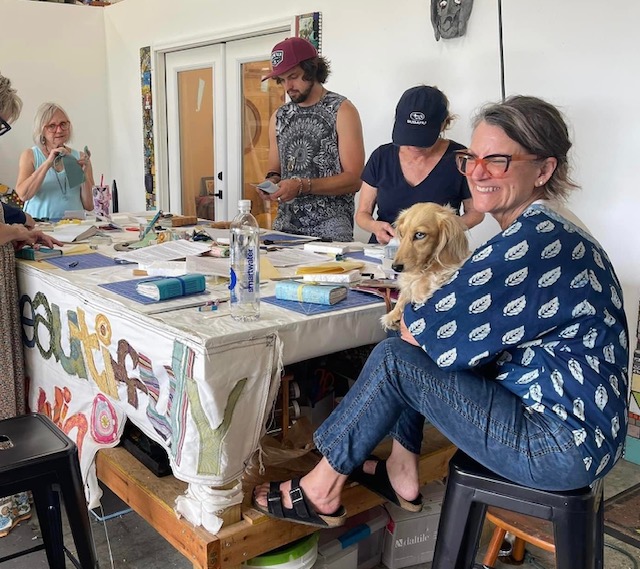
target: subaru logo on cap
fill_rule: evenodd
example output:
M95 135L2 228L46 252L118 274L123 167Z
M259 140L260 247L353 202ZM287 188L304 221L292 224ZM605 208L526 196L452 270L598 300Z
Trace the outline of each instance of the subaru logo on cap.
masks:
M410 117L411 121L424 121L426 117L424 113L417 111L411 112Z
M284 54L283 50L276 50L272 52L271 57L271 63L274 68L281 64L284 58Z

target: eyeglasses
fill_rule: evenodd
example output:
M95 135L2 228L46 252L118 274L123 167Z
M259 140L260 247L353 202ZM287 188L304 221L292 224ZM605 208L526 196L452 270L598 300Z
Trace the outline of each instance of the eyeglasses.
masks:
M514 155L498 154L493 154L480 158L466 151L456 151L455 156L456 164L459 171L466 176L471 175L474 171L478 164L481 164L484 171L494 178L499 178L504 176L507 172L511 163L519 161L534 161L543 159L536 155L527 154L523 155L513 154Z
M7 133L12 128L10 124L0 117L0 136L1 136Z
M66 131L69 129L70 123L69 121L62 121L62 122L55 124L57 123L53 123L46 125L45 125L44 129L50 133L54 133L59 127L62 131Z

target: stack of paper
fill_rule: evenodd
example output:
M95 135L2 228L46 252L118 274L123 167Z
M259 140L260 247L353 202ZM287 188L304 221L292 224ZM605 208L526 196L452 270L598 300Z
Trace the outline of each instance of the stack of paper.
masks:
M340 242L332 243L320 242L317 241L303 244L304 250L317 253L327 253L337 255L349 252L362 251L364 247L362 243L356 242L346 243Z
M150 281L143 281L137 284L136 291L141 295L156 300L165 300L171 298L180 297L198 293L205 291L206 287L205 276L200 274L188 274L183 276L166 278Z
M369 257L383 259L385 256L385 246L381 245L369 245L364 248L364 255Z
M348 293L348 288L344 286L326 286L320 285L304 284L294 281L281 281L276 283L275 294L277 299L303 302L326 305L333 305L345 299Z
M303 279L304 282L331 283L342 283L349 284L361 281L362 275L360 271L356 269L342 273L328 273L304 274Z
M348 261L332 261L320 264L314 265L301 266L296 270L296 274L300 275L311 274L325 274L329 273L338 274L343 273L357 269L363 268L365 264L363 262L347 260Z

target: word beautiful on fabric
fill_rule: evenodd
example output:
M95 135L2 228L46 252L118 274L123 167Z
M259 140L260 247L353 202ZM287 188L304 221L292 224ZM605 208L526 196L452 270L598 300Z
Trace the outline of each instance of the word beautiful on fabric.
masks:
M31 298L25 294L20 298L20 307L24 342L27 349L37 349L44 360L56 359L66 374L93 382L105 394L115 401L122 401L118 388L119 384L126 384L126 403L137 409L142 407L151 425L170 450L175 462L179 466L182 460L182 448L178 441L182 440L184 426L183 415L188 412L204 417L202 402L193 375L194 351L177 340L173 340L173 355L171 359L179 368L164 365L169 381L161 380L156 376L152 359L138 350L124 338L112 339L112 327L107 315L96 313L93 329L88 325L85 310L79 307L74 310L66 310L64 323L59 305L49 302L44 293L38 292ZM229 397L223 422L214 428L205 420L195 421L200 448L211 448L221 445L229 427L235 405L248 380L244 378L237 381ZM198 464L199 474L218 476L221 466L215 461L215 452L203 453ZM41 393L38 405L51 412L61 404L48 404ZM157 409L158 400L173 402L166 410ZM63 324L68 328L68 343L63 346L62 337Z

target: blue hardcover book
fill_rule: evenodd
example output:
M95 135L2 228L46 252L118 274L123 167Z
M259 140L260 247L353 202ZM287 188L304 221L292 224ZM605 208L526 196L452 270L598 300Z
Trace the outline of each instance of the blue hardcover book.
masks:
M344 286L333 286L306 284L294 281L281 281L276 283L275 294L277 299L303 302L326 305L333 305L346 298L348 292L348 288Z
M136 291L141 295L156 300L163 300L195 294L205 291L206 287L205 277L201 274L189 274L179 277L171 277L149 281L143 281L137 284Z

